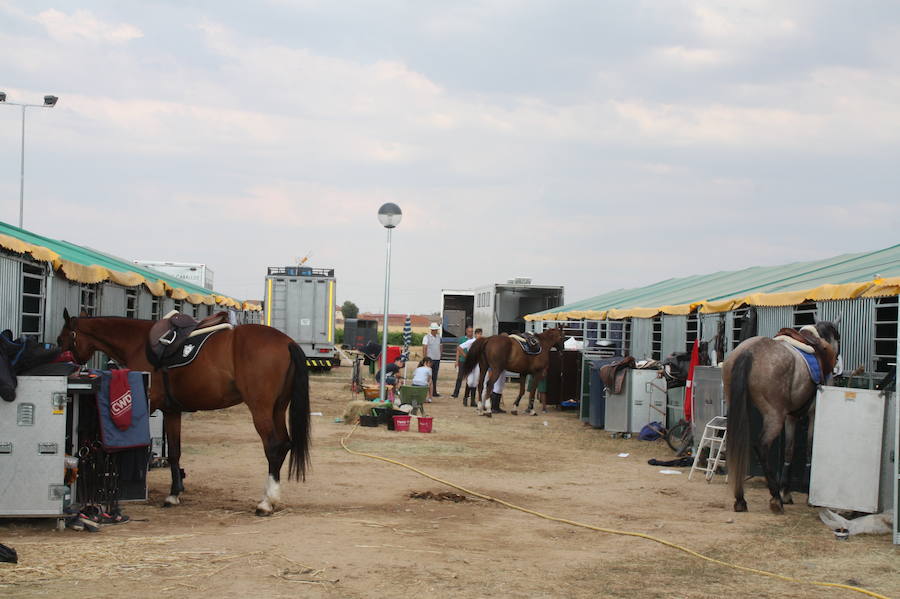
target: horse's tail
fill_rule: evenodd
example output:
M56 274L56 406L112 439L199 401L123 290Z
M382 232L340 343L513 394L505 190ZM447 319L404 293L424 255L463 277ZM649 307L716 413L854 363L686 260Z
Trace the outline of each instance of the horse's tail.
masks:
M748 381L753 362L752 353L744 352L737 357L731 372L729 392L729 404L727 420L726 458L729 483L736 497L743 497L743 484L748 465L750 450L750 434Z
M288 479L299 480L305 480L306 470L309 464L310 426L310 412L309 375L304 352L296 343L290 343L289 348L293 370L293 378L291 390L289 412L290 438L290 455L288 471Z
M488 338L484 337L478 339L473 343L468 352L464 363L463 364L463 376L468 376L479 363L482 354Z

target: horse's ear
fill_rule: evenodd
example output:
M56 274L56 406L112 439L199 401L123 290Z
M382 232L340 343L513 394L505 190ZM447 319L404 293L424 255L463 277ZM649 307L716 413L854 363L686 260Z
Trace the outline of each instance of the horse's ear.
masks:
M837 318L833 323L835 326L839 325L842 319L843 314L841 313L840 312Z
M70 321L70 316L66 307L64 310L63 316L65 324L68 325Z

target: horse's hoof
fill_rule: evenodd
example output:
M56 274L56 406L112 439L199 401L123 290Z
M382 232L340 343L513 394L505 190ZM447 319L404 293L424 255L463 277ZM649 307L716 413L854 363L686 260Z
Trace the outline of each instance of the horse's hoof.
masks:
M492 418L492 413L489 411L485 412L483 414L485 417Z
M748 510L747 505L745 500L741 499L742 500L736 500L734 504L734 512L747 512Z
M793 500L792 495L789 494L782 497L782 503L788 505L793 505Z
M529 413L533 416L538 416L538 415L537 411L533 410Z
M263 517L272 515L273 509L271 503L266 500L262 500L257 506L255 512L257 516Z
M512 415L518 415L518 414L517 410L511 410L510 413Z
M774 514L779 515L783 515L784 511L783 506L780 500L772 499L770 502L770 509Z
M178 496L172 495L166 496L166 498L162 507L166 508L176 506L180 504L180 500Z

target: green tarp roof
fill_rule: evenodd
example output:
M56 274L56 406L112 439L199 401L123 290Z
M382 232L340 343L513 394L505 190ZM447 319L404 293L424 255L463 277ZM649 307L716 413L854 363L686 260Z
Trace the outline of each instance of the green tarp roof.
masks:
M881 250L841 255L826 259L766 267L757 266L739 270L669 279L641 287L611 291L594 297L536 313L529 316L576 311L645 308L738 298L756 293L770 293L810 289L826 284L838 284L871 281L877 277L900 277L900 243Z

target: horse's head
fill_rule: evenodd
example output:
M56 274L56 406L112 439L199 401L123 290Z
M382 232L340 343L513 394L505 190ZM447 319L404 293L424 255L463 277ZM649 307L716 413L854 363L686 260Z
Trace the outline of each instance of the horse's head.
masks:
M564 336L562 327L559 326L546 330L539 335L549 347L555 347L559 351L564 351Z
M64 309L64 325L57 339L57 343L62 351L70 351L75 358L76 362L80 364L85 364L97 349L94 345L90 337L79 333L79 317L71 317L66 309Z
M840 316L834 322L824 321L820 321L816 322L815 327L816 331L821 339L830 345L834 353L835 366L834 373L838 375L842 374L842 361L840 357L840 333L837 327L841 319Z

